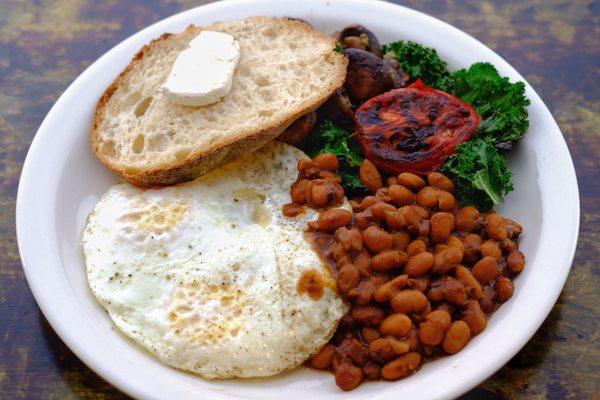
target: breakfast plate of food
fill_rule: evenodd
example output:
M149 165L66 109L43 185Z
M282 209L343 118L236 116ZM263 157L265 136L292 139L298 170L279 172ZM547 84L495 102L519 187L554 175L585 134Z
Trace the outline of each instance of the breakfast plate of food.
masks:
M500 368L532 337L556 301L568 274L577 241L579 218L578 188L571 158L558 126L539 96L507 62L474 38L432 17L389 3L361 0L282 2L271 0L227 0L183 12L143 29L105 54L78 77L54 105L34 138L22 172L17 201L17 234L24 270L39 307L61 338L88 366L124 392L138 398L278 399L283 398L453 398L472 388Z

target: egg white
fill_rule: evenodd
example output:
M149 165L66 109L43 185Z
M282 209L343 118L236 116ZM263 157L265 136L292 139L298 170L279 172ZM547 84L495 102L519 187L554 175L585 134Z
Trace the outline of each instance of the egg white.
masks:
M330 338L347 307L334 291L335 284L327 265L322 262L304 238L307 222L316 219L316 211L309 209L300 217L290 219L281 214L282 205L290 201L289 189L296 176L297 160L307 157L301 151L283 143L273 142L261 150L245 156L190 183L157 190L143 190L124 183L115 185L103 196L89 216L83 239L89 287L120 330L169 365L211 378L269 376L297 366L319 350ZM297 284L303 272L315 268L327 284L322 297L317 300L297 291Z

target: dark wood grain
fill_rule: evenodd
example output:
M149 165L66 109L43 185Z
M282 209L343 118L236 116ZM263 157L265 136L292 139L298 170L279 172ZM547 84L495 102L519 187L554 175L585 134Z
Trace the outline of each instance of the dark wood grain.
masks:
M540 94L561 126L575 162L580 188L582 215L579 245L571 273L559 301L535 337L500 371L463 398L470 399L585 399L600 398L600 336L598 328L600 313L600 188L598 162L600 151L600 2L588 0L477 1L473 0L407 0L397 2L434 15L468 32L495 50L520 71ZM117 399L126 397L92 372L61 342L41 314L27 286L18 255L14 222L15 199L21 166L35 131L52 105L72 80L105 51L140 29L166 16L202 3L197 1L175 0L148 1L36 0L0 1L0 399Z

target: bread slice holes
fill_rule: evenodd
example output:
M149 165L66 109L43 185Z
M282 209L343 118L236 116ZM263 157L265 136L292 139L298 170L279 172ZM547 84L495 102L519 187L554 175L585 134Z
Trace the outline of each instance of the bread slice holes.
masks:
M180 149L175 153L175 157L177 161L182 161L186 159L190 153L191 151L188 149Z
M117 154L116 144L114 140L108 140L104 142L103 142L101 147L102 151L102 153L111 158L116 158Z
M141 96L142 95L138 92L132 92L124 97L123 102L123 107L130 107L132 106L140 100Z
M273 113L271 110L260 110L258 114L260 118L261 117L270 117L274 114Z
M138 154L142 152L144 148L145 144L145 139L144 135L140 134L138 134L134 140L132 145L132 149L134 153Z
M264 89L259 92L259 94L262 100L266 102L272 102L273 100L273 94L271 91Z
M137 105L134 112L135 112L136 117L140 117L144 115L148 109L154 97L150 96L149 96L140 101Z
M260 76L255 79L255 81L256 85L260 87L264 87L269 85L270 83L270 82L267 77L261 76Z

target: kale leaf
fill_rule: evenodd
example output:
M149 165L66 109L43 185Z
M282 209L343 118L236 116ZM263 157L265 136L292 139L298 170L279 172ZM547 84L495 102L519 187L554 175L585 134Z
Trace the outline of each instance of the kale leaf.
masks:
M324 153L331 153L337 156L340 163L340 167L339 172L342 178L342 185L346 192L354 194L364 192L365 188L360 182L359 177L359 168L364 159L361 151L356 141L351 137L349 132L329 121L324 121L311 136L305 150L311 158L319 154Z
M453 88L450 92L473 106L482 119L479 129L479 136L484 137L492 135L495 147L502 149L510 149L515 142L522 139L529 126L527 106L531 103L525 95L525 86L523 82L510 83L508 77L501 77L491 63L475 63L469 68L456 71L451 75L453 82Z
M473 139L456 147L457 153L449 157L446 163L442 166L441 171L449 176L455 184L456 192L459 202L463 205L472 205L483 211L487 211L502 202L502 197L514 189L511 180L511 173L507 162L494 146L493 137Z
M410 77L411 81L415 80L419 78L428 86L445 90L452 90L453 84L446 62L440 59L435 49L426 47L411 41L404 41L400 40L383 46L384 57L389 58L394 58L399 62L403 69Z

